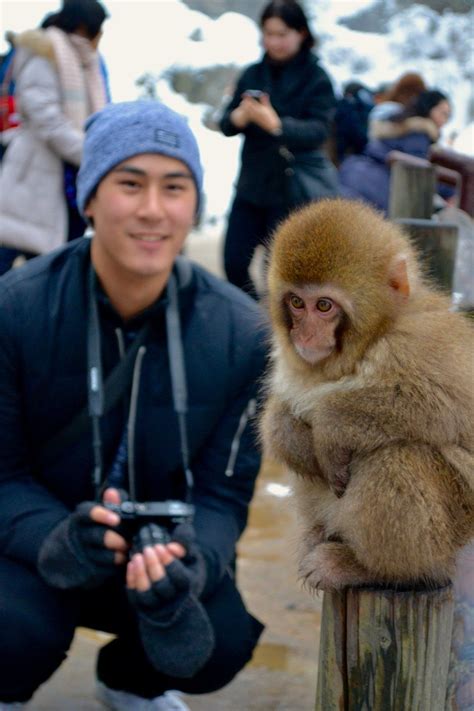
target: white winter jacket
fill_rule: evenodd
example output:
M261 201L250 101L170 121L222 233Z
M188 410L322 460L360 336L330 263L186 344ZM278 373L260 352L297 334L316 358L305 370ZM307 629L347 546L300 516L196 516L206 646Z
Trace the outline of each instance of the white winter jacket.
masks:
M67 239L67 207L64 193L63 160L78 166L82 157L83 132L75 128L63 112L61 102L61 89L52 46L46 34L40 30L18 34L15 39L17 49L14 60L15 92L18 108L21 115L21 127L13 138L0 165L0 244L37 253L45 253L63 244Z

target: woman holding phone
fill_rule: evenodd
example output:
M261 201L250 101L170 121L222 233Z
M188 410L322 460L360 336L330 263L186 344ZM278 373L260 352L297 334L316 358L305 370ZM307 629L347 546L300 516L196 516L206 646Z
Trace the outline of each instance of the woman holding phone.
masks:
M246 68L238 80L234 94L220 119L220 130L227 136L244 135L241 157L241 167L229 216L224 249L224 266L228 280L256 297L256 290L249 273L249 267L256 247L266 242L274 227L296 205L288 190L288 178L285 172L284 150L294 155L316 151L319 164L329 177L330 191L336 192L336 178L334 169L322 148L328 136L336 102L331 82L312 51L315 41L302 8L296 0L272 0L264 7L260 20L264 55L260 61Z

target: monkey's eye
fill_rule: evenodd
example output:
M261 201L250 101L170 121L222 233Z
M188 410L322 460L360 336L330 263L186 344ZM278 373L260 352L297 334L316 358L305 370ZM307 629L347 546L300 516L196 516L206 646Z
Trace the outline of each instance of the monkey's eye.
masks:
M299 310L304 308L304 302L301 298L294 294L291 294L289 298L289 302L291 306L295 309Z
M316 306L316 307L320 312L325 313L331 310L332 306L332 302L329 299L324 298L318 299Z

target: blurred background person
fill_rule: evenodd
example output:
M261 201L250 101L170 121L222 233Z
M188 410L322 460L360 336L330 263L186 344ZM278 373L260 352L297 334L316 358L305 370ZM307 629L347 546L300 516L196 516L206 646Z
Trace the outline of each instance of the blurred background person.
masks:
M323 145L328 137L335 107L335 97L330 79L311 50L315 42L302 7L294 0L273 0L264 7L260 19L264 55L260 61L246 68L238 80L235 91L220 120L220 127L225 136L233 136L242 132L244 139L241 155L241 167L229 216L224 247L224 267L228 280L256 297L256 291L249 272L249 267L256 247L265 242L275 226L295 204L289 190L282 149L290 151L295 157L302 153L318 152L316 158L320 164L321 182L331 182L334 168L323 151Z
M422 76L415 72L407 72L402 75L391 85L383 92L377 96L376 104L369 114L369 136L371 133L371 127L376 121L389 119L398 113L402 112L409 105L424 91L428 89Z
M24 254L26 258L47 252L72 239L82 236L86 226L76 207L75 180L81 159L84 136L83 126L87 116L104 107L109 97L104 67L97 49L102 33L102 26L107 16L106 9L96 0L65 0L60 10L45 17L40 28L10 36L15 48L13 60L13 78L15 82L15 100L21 128L14 133L3 158L0 179L0 244L16 250L0 254L0 273L7 271L17 254Z
M338 101L334 121L333 148L332 159L338 166L346 156L361 153L365 147L368 139L368 117L374 106L373 95L369 88L357 81L351 81L344 86L343 95Z
M450 118L451 108L447 95L436 89L422 92L404 111L396 114L389 120L379 121L373 126L372 134L362 155L350 156L344 160L339 169L339 176L342 194L351 198L360 199L387 213L388 207L390 180L390 167L386 160L390 151L399 151L422 158L427 159L431 145L439 139L441 129Z
M0 160L2 159L8 143L13 136L19 125L19 119L15 104L15 82L13 78L13 61L15 50L12 41L12 37L10 33L6 33L5 38L10 46L6 53L0 56Z

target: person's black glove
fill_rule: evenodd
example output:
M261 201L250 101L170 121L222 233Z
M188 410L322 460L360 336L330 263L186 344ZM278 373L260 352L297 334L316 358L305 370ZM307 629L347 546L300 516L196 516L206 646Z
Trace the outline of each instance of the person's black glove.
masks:
M190 580L190 584L191 590L197 598L200 598L203 591L206 586L208 573L207 567L205 559L196 542L196 536L194 528L191 524L185 523L177 525L171 534L172 540L181 544L186 549L186 555L181 559L181 563L186 567L186 571Z
M175 559L165 567L166 576L153 584L147 591L128 590L128 596L131 604L137 613L140 637L147 656L153 666L159 671L172 677L187 678L192 677L209 660L215 645L214 632L207 613L197 597L205 582L205 565L196 545L192 544L186 556L182 560ZM173 540L178 540L175 536L173 531ZM190 562L189 567L186 562L188 558Z
M90 517L91 509L98 504L91 502L84 502L79 505L74 512L56 526L45 539L40 549L38 559L38 570L43 579L51 586L62 589L85 588L92 588L98 586L113 573L116 568L114 561L115 552L104 547L104 536L109 527L95 522Z

